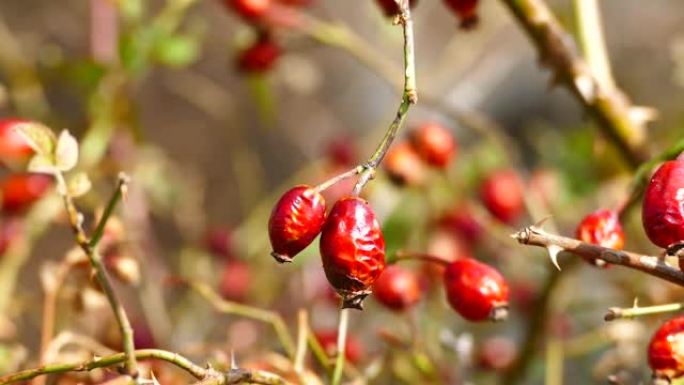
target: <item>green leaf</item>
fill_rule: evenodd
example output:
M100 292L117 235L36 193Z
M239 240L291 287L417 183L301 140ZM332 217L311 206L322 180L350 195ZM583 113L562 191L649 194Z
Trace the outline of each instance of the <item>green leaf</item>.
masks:
M52 156L56 143L56 137L50 128L38 122L29 122L27 123L23 123L17 124L14 128L26 141L27 143L37 154L45 156Z
M55 166L60 170L64 172L69 171L75 167L78 161L79 150L78 143L74 137L70 134L68 130L63 130L60 134L56 147L55 154Z
M75 174L69 179L67 183L67 187L69 195L75 198L82 196L89 192L92 188L92 184L88 176L85 172L80 172Z
M184 67L191 64L196 61L199 55L200 51L198 39L192 36L186 35L174 35L161 38L157 41L154 50L154 56L156 60L163 64L174 67Z

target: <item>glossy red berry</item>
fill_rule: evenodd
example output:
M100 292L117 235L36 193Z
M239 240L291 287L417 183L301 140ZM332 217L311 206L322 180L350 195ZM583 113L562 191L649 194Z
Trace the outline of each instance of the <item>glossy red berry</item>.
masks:
M648 361L655 377L669 379L674 379L684 375L684 316L678 316L664 323L656 332L651 339L648 350Z
M275 42L268 38L258 40L253 44L241 52L238 57L238 68L242 71L248 73L265 73L272 69L280 56L281 52L280 48Z
M314 333L317 340L328 355L328 356L333 357L337 355L337 337L338 335L336 330L321 330ZM345 344L345 356L346 360L353 364L358 364L364 356L364 348L360 341L353 336L348 334Z
M236 301L240 302L245 300L251 286L252 276L250 266L245 262L237 259L233 259L224 264L219 283L219 290L223 298L232 301Z
M478 24L479 18L477 12L478 4L479 0L444 0L445 4L453 11L460 21L460 27L464 29L469 29L474 27Z
M509 289L507 283L499 272L492 267L473 259L468 258L455 261L447 266L444 277L444 281L448 300L452 308L469 321L501 320L506 317L509 298Z
M432 122L428 122L417 127L411 134L411 142L416 151L424 161L434 167L445 169L456 153L457 149L457 144L451 132L446 128L440 124Z
M398 15L399 11L399 7L396 2L396 0L376 0L378 4L382 10L385 16L392 17ZM409 4L412 9L418 2L418 0L409 0Z
M329 282L343 298L343 307L361 308L361 302L371 291L370 289L385 268L385 241L379 224L374 213L366 201L357 197L348 197L340 200L333 206L328 219L323 227L320 242L320 249L324 271Z
M575 235L577 239L589 243L612 249L621 250L624 246L624 233L616 211L605 209L600 209L584 217L577 227ZM592 260L591 263L600 266L606 266L605 262L601 260Z
M10 166L27 162L33 153L33 151L26 141L16 130L19 124L30 122L26 120L13 118L8 118L0 120L0 161L6 165L10 165Z
M666 248L676 243L684 241L684 152L678 159L666 162L660 166L651 179L645 192L642 210L642 220L645 231L650 240L659 247Z
M383 162L383 166L391 181L401 186L418 186L423 184L426 178L426 169L421 159L413 147L408 142L400 142L391 147L387 153Z
M291 262L293 257L309 245L320 232L325 221L326 213L325 200L321 194L312 187L305 185L300 185L289 190L282 196L273 209L270 218L268 227L270 240L273 250L271 254L278 262Z
M223 0L226 6L248 21L255 21L262 17L270 8L272 4L272 0Z
M25 173L27 174L12 174L0 183L0 193L2 197L2 209L4 213L11 214L20 214L43 196L52 185L53 179L50 175Z
M493 172L486 177L481 186L480 191L481 200L492 216L505 223L511 224L517 221L522 213L524 206L524 197L523 184L516 171L509 169L504 169Z
M403 311L412 307L420 301L422 295L420 282L418 276L410 270L394 265L385 269L373 286L373 296L382 304L391 310L398 311Z

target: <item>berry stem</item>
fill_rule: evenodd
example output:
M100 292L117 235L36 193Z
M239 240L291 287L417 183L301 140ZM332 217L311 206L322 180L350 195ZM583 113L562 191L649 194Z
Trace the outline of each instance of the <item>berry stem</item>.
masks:
M54 174L57 185L57 191L61 195L71 228L75 236L76 242L89 259L91 265L95 271L97 280L104 292L109 304L113 311L123 339L123 347L126 359L125 366L128 374L133 378L137 378L138 372L133 336L133 330L125 310L116 294L114 290L99 252L96 247L92 246L90 241L83 228L83 215L79 212L69 191L63 173L60 171Z
M446 260L441 257L424 253L419 253L399 251L395 253L393 260L388 261L388 263L393 263L398 262L404 260L419 260L437 264L444 266L448 265L450 262Z
M684 309L684 303L670 303L670 304L642 307L635 306L628 308L622 308L614 307L610 308L604 317L604 321L611 321L626 318L633 318L643 316L651 315L674 312Z
M362 166L363 170L351 194L357 197L363 188L373 177L376 169L383 160L395 137L404 122L410 106L417 102L417 92L415 66L415 55L413 25L408 0L397 0L401 11L396 23L401 24L403 30L404 44L404 84L402 100L399 106L395 117L386 131L385 135L368 161Z
M345 360L346 345L349 316L349 308L342 308L340 311L340 315L337 339L337 354L331 385L339 385L341 381Z
M548 233L538 227L532 226L521 230L511 236L521 244L526 245L538 246L547 248L554 247L578 256L591 259L599 259L612 264L620 265L640 271L684 287L684 272L667 264L661 257L644 255L631 252L612 249L580 241L576 239L570 238Z
M363 166L358 166L345 172L335 176L323 182L315 187L315 191L319 193L348 178L360 174L364 170Z
M636 169L644 159L645 147L644 149L645 129L644 122L632 118L635 108L623 93L617 88L607 89L598 81L585 61L572 47L572 37L563 27L543 0L500 0L510 10L536 46L543 64L549 67L553 73L554 81L561 82L571 91L576 98L594 118L607 138L613 142L625 161L631 168Z

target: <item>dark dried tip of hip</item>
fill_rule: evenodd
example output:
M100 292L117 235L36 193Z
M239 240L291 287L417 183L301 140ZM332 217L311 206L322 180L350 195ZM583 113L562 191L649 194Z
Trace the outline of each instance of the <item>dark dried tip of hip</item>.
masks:
M271 256L279 263L288 263L292 262L293 258L287 255L277 253L274 251L275 252L271 252Z
M508 316L509 312L508 307L508 303L504 303L496 306L491 311L489 319L492 321L496 322L500 322L506 320Z
M348 308L352 309L363 310L363 301L371 293L364 291L362 292L348 293L342 296L342 303L341 308L344 309Z
M684 241L680 241L680 242L670 245L666 250L667 255L670 256L684 257Z
M670 379L666 377L658 376L654 374L654 375L651 380L650 385L667 385L671 384L671 383Z

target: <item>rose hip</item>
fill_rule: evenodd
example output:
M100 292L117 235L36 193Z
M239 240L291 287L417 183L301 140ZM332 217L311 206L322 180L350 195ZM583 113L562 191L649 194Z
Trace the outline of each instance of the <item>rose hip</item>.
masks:
M6 165L10 165L10 166L27 162L30 157L33 153L33 151L26 141L16 130L19 124L28 123L30 122L28 120L13 118L8 118L0 120L0 160Z
M509 288L501 274L495 269L474 259L469 258L455 261L447 266L444 277L444 281L448 300L452 308L469 321L502 320L506 318L509 298Z
M470 29L478 25L479 17L477 13L478 0L444 0L445 4L449 7L460 20L460 27L463 29Z
M270 0L224 0L224 4L229 8L248 21L255 21L262 17L271 7L272 1Z
M268 227L270 240L273 250L271 254L278 262L291 262L293 257L309 245L320 232L325 220L326 205L323 196L312 187L305 185L300 185L289 190L282 196L273 209L270 218Z
M382 10L385 16L392 17L398 15L400 10L398 4L397 6L396 0L376 0L376 1ZM418 2L418 0L409 0L409 5L412 9Z
M274 41L269 38L263 38L258 40L239 54L238 59L238 68L242 71L248 73L265 73L272 69L280 56L281 52L280 48Z
M241 302L245 300L251 286L252 278L250 267L247 263L237 259L233 259L224 264L220 279L219 288L222 297L228 300Z
M451 132L439 123L429 122L421 125L414 130L411 134L411 142L416 151L424 161L434 167L442 169L446 168L456 153L457 149L457 144Z
M584 217L577 227L575 235L577 239L604 247L613 249L620 250L624 247L624 233L616 211L605 209L600 209ZM603 260L594 259L589 262L600 267L607 266Z
M417 186L422 185L426 177L426 172L425 167L421 159L412 146L405 142L400 142L391 147L387 153L383 163L383 167L392 181L398 185L403 186Z
M488 175L483 182L480 189L480 196L482 201L490 214L502 222L509 224L516 222L522 213L524 205L523 190L523 185L521 180L516 171L509 169L504 169L495 171Z
M2 209L4 213L11 214L20 214L26 210L46 193L53 183L53 179L50 175L40 174L27 173L23 174L14 174L9 176L0 183L0 193L2 197Z
M648 349L648 361L655 377L660 378L664 378L669 380L684 376L684 316L678 316L664 323L656 332L651 339Z
M411 271L395 265L385 269L373 286L373 295L379 302L391 310L398 311L403 311L412 307L420 301L422 295L421 290L421 286L417 275Z
M324 271L329 282L343 298L343 307L356 308L360 309L362 300L371 292L370 288L380 275L385 267L385 241L378 222L372 210L366 201L357 197L348 197L340 200L334 205L323 228L320 243L320 249Z
M317 331L314 334L321 346L329 356L334 357L337 353L337 337L338 335L336 330L323 330ZM364 355L364 348L360 341L351 335L347 335L347 338L345 342L345 358L352 364L358 364Z
M680 154L677 160L668 161L659 167L651 179L646 189L642 209L642 220L645 231L650 240L659 247L666 248L684 240L684 154Z

